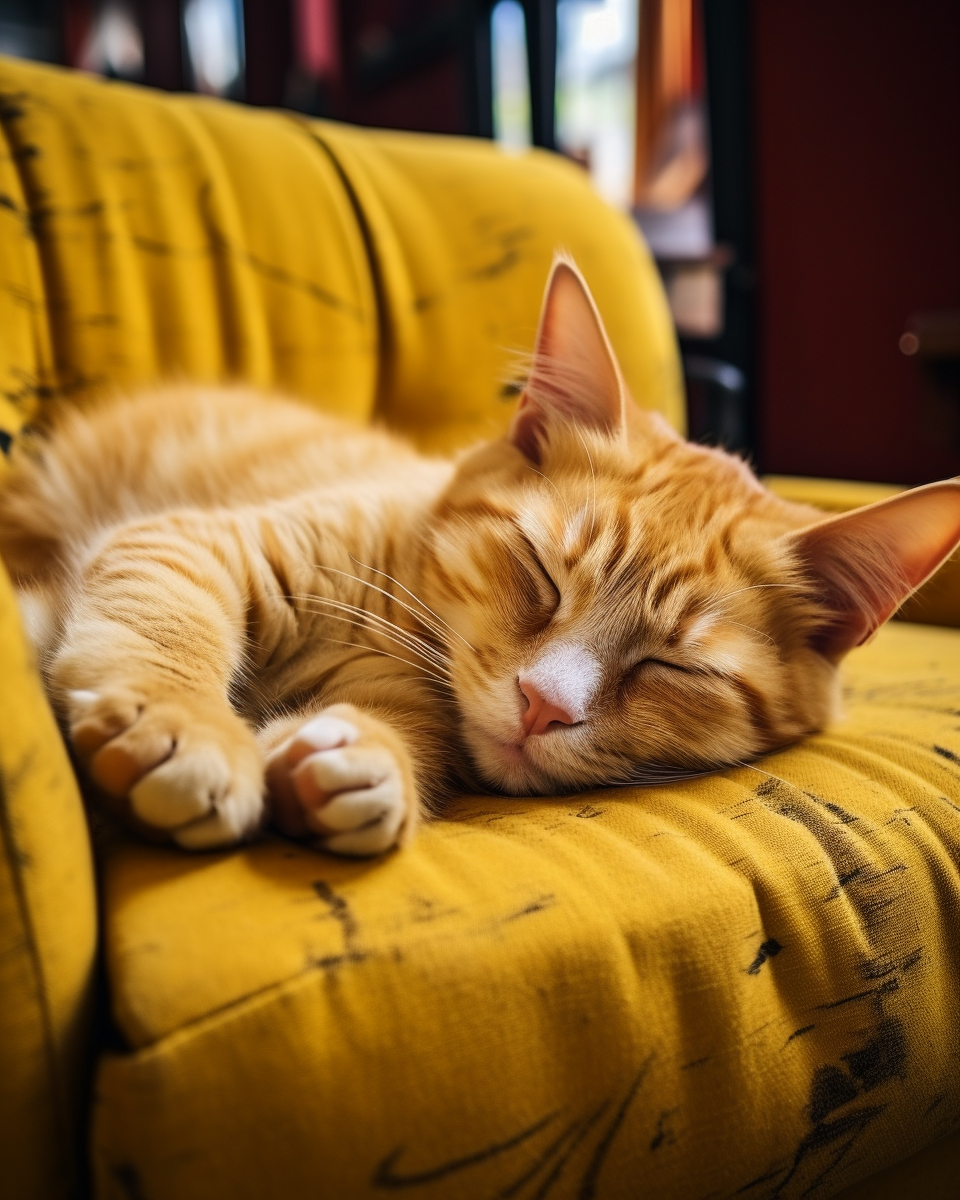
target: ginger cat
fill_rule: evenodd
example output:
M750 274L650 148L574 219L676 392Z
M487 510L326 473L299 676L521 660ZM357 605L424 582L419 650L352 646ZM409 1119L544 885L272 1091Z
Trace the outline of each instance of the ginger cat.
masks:
M875 631L960 541L960 480L930 485L844 516L830 517L774 498L737 457L686 442L630 399L589 290L573 264L559 257L549 277L531 372L509 435L451 461L427 458L386 432L359 429L289 402L237 389L174 387L61 417L45 440L19 447L0 494L0 550L15 581L55 706L85 771L111 805L142 831L196 850L251 838L269 818L286 833L348 856L377 854L410 838L422 810L434 808L457 783L517 794L668 780L741 762L822 728L835 713L838 660Z

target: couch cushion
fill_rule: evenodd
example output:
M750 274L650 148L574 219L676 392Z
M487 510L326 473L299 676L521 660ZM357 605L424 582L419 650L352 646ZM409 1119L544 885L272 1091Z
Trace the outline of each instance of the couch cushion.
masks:
M224 1196L360 1196L401 1189L415 1196L633 1196L692 1197L714 1194L824 1196L924 1146L955 1125L960 1115L960 1014L956 1002L960 963L960 632L899 623L853 657L848 674L846 719L829 732L749 768L669 787L531 800L465 797L405 851L369 865L336 861L275 838L235 853L197 857L120 841L105 850L104 883L108 967L116 1022L129 1050L104 1060L99 1079L94 1143L100 1187L133 1178L150 1197L203 1197L212 1177Z

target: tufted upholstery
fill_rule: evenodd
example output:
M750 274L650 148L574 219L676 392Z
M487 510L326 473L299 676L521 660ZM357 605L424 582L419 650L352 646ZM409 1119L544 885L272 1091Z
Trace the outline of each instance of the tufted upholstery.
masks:
M0 1126L4 1131L3 1185L17 1198L78 1195L90 1156L95 1196L120 1200L408 1195L414 1200L486 1197L828 1197L956 1197L960 1146L960 630L897 622L849 662L846 719L830 732L748 768L674 786L532 800L463 797L408 850L371 864L336 862L275 837L236 852L193 856L110 837L98 848L99 919L83 808L4 582L0 589ZM681 392L669 321L651 263L627 223L604 208L575 169L541 153L514 160L481 143L367 132L201 100L170 97L6 61L0 64L0 426L8 437L57 406L164 377L241 378L281 387L358 420L385 419L429 446L450 446L504 427L511 351L530 347L546 267L556 244L573 251L594 288L635 396L681 422ZM101 946L104 984L93 1002L96 945ZM956 594L941 611L959 625Z

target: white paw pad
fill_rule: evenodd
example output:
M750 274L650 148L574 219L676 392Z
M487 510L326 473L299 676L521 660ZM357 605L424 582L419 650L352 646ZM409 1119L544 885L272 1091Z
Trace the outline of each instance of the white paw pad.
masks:
M321 837L324 848L344 855L365 856L382 853L396 844L406 813L403 780L394 756L385 747L355 745L360 733L347 722L334 717L320 717L299 732L296 739L299 743L320 744L330 747L317 749L303 757L292 770L292 779L310 828ZM334 724L349 731L350 736L341 728L338 741L334 741Z

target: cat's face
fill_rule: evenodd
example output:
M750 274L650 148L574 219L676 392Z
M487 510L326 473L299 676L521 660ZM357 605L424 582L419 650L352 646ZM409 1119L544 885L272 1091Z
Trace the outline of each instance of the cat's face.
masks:
M836 660L873 631L932 567L902 564L882 578L886 544L867 552L861 578L853 579L848 564L865 538L846 518L814 524L821 514L777 500L736 457L681 441L659 417L643 413L625 396L615 361L582 279L562 262L551 275L531 378L509 438L474 451L462 462L427 535L423 585L427 601L453 630L447 647L464 740L476 771L486 784L512 794L540 793L620 782L651 782L740 762L820 728L832 717L837 689Z
M618 781L647 781L740 761L820 727L832 713L835 671L807 642L818 609L797 582L795 562L780 543L792 524L785 505L770 497L737 459L682 442L654 419L645 418L632 439L612 441L594 431L557 428L536 466L508 442L485 448L465 461L445 500L433 537L428 601L458 633L448 645L464 737L475 766L486 783L511 793L548 792Z

